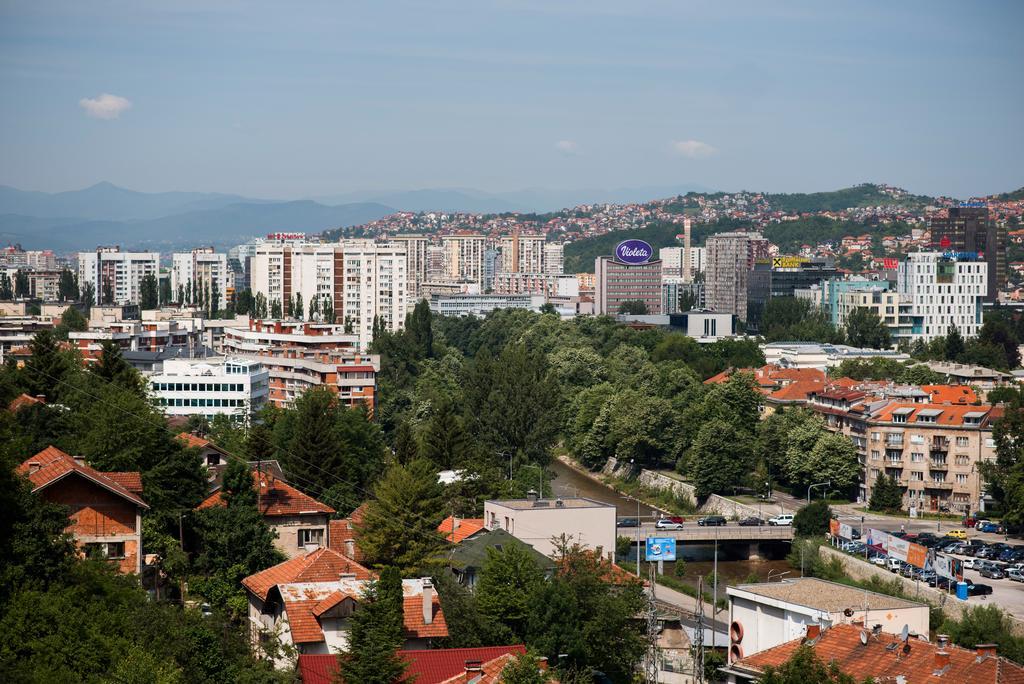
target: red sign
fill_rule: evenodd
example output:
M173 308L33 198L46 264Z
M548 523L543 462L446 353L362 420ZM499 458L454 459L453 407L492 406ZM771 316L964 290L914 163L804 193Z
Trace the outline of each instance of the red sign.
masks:
M899 260L897 258L893 258L889 257L883 259L883 268L889 270L894 270L898 268L898 264Z
M940 246L944 249L951 247L951 242L948 236L943 236L940 240Z

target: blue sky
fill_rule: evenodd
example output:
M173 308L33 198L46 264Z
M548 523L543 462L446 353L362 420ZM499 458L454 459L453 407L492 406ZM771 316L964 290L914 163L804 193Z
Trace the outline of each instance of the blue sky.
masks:
M205 190L284 198L380 189L470 187L496 191L524 188L627 187L689 183L730 190L810 191L832 189L868 180L894 183L918 192L960 196L1009 190L1024 184L1024 2L627 2L535 0L458 2L266 2L0 1L0 184L50 191L73 189L104 180L140 190Z

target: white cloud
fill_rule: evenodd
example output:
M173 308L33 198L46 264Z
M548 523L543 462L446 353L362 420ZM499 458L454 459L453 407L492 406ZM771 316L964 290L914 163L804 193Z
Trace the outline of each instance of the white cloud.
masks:
M120 114L132 107L131 101L123 97L106 93L103 93L94 98L84 98L79 101L80 106L88 116L95 118L107 120L119 118Z
M559 151L570 154L574 153L578 150L578 146L576 142L571 140L560 140L555 143L554 147Z
M683 141L672 141L671 148L676 154L693 159L697 159L706 158L717 154L718 150L714 147L706 143L695 140L687 140Z

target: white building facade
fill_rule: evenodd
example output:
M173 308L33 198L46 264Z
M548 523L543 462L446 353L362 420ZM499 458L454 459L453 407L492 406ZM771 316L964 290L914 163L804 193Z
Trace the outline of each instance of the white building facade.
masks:
M225 415L245 424L267 403L269 392L269 372L257 361L235 357L218 357L205 359L169 359L164 362L162 372L149 377L150 391L161 409L167 416L183 416L202 415L209 419L217 415Z
M198 287L210 293L217 291L217 309L226 309L230 293L234 291L234 276L228 265L228 258L226 254L214 252L213 247L195 249L186 253L173 253L172 258L171 281L172 296L177 298L179 292L188 292L189 288Z
M90 282L94 289L94 303L127 304L139 304L141 300L141 288L143 279L149 274L156 278L159 272L159 254L146 252L121 252L119 247L99 247L95 252L78 252L78 280L80 289Z
M964 338L976 337L983 322L982 303L987 294L988 282L988 265L981 257L972 258L967 254L945 254L937 252L918 252L909 254L899 264L897 276L897 290L900 296L900 315L910 332L903 339L928 341L947 334L954 325Z

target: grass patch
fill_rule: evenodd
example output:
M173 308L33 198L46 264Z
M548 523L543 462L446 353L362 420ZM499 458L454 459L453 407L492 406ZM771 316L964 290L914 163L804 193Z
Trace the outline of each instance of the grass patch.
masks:
M697 589L691 585L678 578L665 574L660 575L656 575L656 583L684 594L697 599ZM617 564L623 568L633 573L636 573L636 563L631 561L618 561ZM728 607L728 601L724 598L719 598L716 606L720 609L724 609ZM713 600L713 593L705 591L703 597L704 602L711 604ZM641 566L641 577L646 579L648 570L646 563Z

